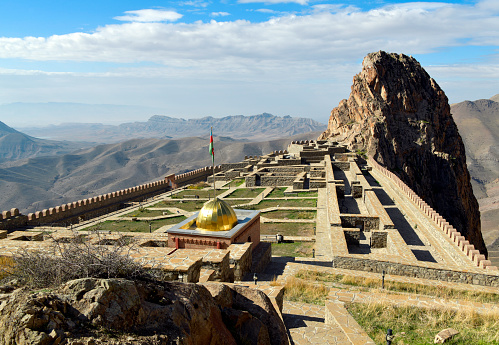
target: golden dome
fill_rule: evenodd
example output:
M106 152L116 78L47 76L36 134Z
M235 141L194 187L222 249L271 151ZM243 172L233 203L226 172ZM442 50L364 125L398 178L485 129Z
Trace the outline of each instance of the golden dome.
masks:
M224 201L217 198L215 198L205 203L203 207L200 211L197 218L196 223L196 227L202 230L215 231L227 231L233 228L237 223L237 217L234 211L231 206Z

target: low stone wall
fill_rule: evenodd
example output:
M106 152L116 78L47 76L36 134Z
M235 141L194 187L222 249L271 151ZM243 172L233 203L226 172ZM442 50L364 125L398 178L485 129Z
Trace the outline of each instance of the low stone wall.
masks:
M375 216L367 216L356 214L342 214L340 215L342 227L347 228L361 228L365 231L368 232L372 230L376 230L379 229L379 223L380 225L379 217Z
M448 269L430 267L374 260L355 257L335 256L333 259L333 267L379 273L381 274L384 270L388 274L422 278L436 280L462 283L488 286L499 287L499 275L493 274L478 273L467 271L456 271Z
M162 193L170 189L171 185L167 179L141 185L111 193L69 203L28 214L27 216L20 214L18 209L13 209L9 211L4 211L0 220L0 229L9 230L26 226L34 226L55 224L59 224L64 226L108 213L121 208L123 203L133 201L138 201L146 199L157 194Z

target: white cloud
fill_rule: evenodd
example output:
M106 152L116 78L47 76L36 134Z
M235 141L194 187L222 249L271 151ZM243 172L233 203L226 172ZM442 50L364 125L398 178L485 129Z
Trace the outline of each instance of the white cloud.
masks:
M0 58L19 58L37 60L119 62L123 63L148 61L176 66L197 66L204 60L229 60L238 61L242 64L261 64L267 61L328 61L343 62L361 58L370 51L385 50L415 55L437 51L443 47L460 46L464 40L469 45L499 45L499 22L494 12L484 11L478 6L441 5L432 7L426 4L419 6L405 4L400 6L393 5L369 11L363 11L353 8L314 12L304 15L286 15L258 23L240 20L222 22L168 23L150 21L173 20L180 18L180 14L169 11L147 10L133 11L133 22L103 26L91 33L78 32L47 37L0 38Z
M206 8L210 3L205 1L199 0L194 0L190 1L182 1L178 2L179 6L189 6L202 8Z
M231 14L227 12L213 12L212 11L211 16L215 17L222 16L228 16Z
M302 5L307 5L309 2L309 0L238 0L238 3L259 3L272 4L291 3L296 3Z
M339 99L348 97L352 76L360 71L360 62L367 53L380 50L414 55L438 52L442 49L463 46L499 46L499 9L493 11L494 3L489 1L470 5L414 3L387 6L368 11L348 6L313 6L303 14L285 14L263 22L253 23L247 20L219 21L184 23L178 21L180 14L173 12L169 16L138 11L126 12L134 21L103 26L90 33L78 32L47 37L0 37L0 58L23 59L34 61L78 61L83 65L103 62L132 63L145 63L148 67L122 66L118 68L110 64L105 73L43 72L44 68L32 67L25 70L0 70L1 75L14 81L0 87L1 94L12 95L13 101L35 96L48 100L67 94L71 101L120 103L120 98L130 104L151 104L159 102L181 116L192 110L191 115L214 113L226 99L232 100L226 108L226 115L242 113L236 109L245 109L246 114L268 111L278 114L306 115L306 108L313 113L327 113L338 103ZM464 97L478 100L480 91L490 98L490 89L499 89L499 69L496 56L488 56L474 65L431 66L426 68L442 87L452 101L461 101ZM11 85L21 85L21 81L31 77L41 80L36 90L30 87L14 89ZM92 84L99 84L103 91L96 96ZM191 102L187 97L200 98L204 102ZM52 82L51 88L45 88L48 79ZM94 101L87 101L93 97L101 97ZM201 105L193 111L195 103ZM105 101L107 94L112 99ZM461 95L474 92L468 96Z
M122 16L114 17L115 20L133 22L140 22L144 23L155 22L171 21L175 21L183 17L182 15L174 11L161 10L149 9L141 9L143 10L128 11L124 12L128 15Z

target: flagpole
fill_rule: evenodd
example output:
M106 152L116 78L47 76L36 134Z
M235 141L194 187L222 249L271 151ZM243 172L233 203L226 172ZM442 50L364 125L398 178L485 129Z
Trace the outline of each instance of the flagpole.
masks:
M210 143L211 147L212 163L213 181L213 186L214 196L214 200L216 197L216 191L215 184L216 182L215 178L214 161L214 154L213 139L212 128L211 126L210 133Z

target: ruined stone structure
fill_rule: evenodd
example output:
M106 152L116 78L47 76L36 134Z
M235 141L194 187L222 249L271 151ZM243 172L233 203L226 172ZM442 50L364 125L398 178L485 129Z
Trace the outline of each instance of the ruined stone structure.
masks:
M244 161L220 166L215 177L217 181L229 181L235 177L245 180L246 188L264 186L270 190L277 187L286 187L284 195L311 190L316 190L326 195L325 213L316 220L325 225L330 251L323 256L325 263L334 267L398 275L493 286L499 286L499 271L453 225L451 220L447 220L422 199L397 176L369 156L367 160L333 141L313 141L291 142L286 151L276 152L259 157L247 157ZM170 279L195 282L209 280L238 280L249 272L264 269L270 258L270 246L258 237L260 212L240 210L237 218L245 219L233 231L221 232L219 236L190 228L196 213L171 228L167 227L152 234L129 234L140 239L137 259L151 259L169 273ZM3 233L4 240L0 240L0 255L10 255L17 248L24 246L31 248L47 245L35 226L31 231ZM201 169L193 173L184 174L179 178L173 175L168 176L165 184L177 187L173 182L184 183L187 176L191 180L208 179L207 169ZM3 221L21 216L14 210ZM168 197L179 188L168 192L156 198ZM234 189L227 189L225 195ZM85 234L91 239L91 234Z

